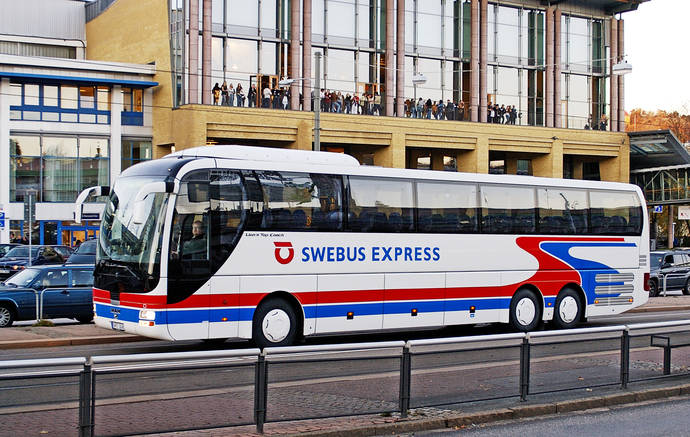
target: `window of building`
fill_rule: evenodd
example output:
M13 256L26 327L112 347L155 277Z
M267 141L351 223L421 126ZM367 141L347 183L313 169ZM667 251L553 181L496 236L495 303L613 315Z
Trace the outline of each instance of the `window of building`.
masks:
M77 195L82 189L95 185L108 185L109 177L108 139L82 136L26 135L10 135L10 200L22 202L28 192L35 192L38 202L73 202Z
M121 122L124 125L130 125L143 126L143 89L123 87L122 89L123 99L123 108Z
M121 170L123 171L127 168L140 162L152 159L152 143L150 139L131 139L123 138L122 142L121 157Z
M10 120L26 120L60 122L70 122L108 124L110 120L109 105L109 87L105 86L96 87L92 86L55 85L43 84L11 83Z

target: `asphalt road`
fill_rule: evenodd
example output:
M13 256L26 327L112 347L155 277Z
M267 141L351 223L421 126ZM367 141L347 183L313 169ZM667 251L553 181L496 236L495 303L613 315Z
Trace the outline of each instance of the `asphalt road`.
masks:
M547 436L551 437L592 436L623 437L688 437L690 426L690 415L684 414L686 407L690 408L690 397L683 397L663 401L610 408L583 411L567 414L475 426L469 426L464 428L423 432L405 435L419 437L449 437L454 436L475 437L499 437Z

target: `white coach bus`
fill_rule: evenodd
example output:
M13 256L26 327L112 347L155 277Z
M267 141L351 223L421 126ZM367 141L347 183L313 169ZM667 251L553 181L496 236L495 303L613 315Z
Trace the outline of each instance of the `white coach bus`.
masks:
M291 344L309 335L437 328L450 325L505 322L517 330L530 331L547 321L559 328L570 328L592 316L619 314L648 301L648 223L642 190L630 184L503 175L473 174L360 166L355 158L342 154L237 146L215 146L190 149L128 168L112 187L91 187L80 194L76 216L88 194L109 195L101 227L93 293L96 325L159 339L253 339L259 346Z

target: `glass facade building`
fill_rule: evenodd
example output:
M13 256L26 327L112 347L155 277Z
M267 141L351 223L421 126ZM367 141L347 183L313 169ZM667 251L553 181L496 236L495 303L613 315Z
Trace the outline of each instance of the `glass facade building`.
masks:
M515 120L509 124L573 128L619 130L618 106L622 107L622 92L612 107L610 65L620 56L612 44L613 39L622 41L622 31L612 30L612 22L619 22L606 9L593 6L571 7L565 2L557 7L545 6L539 0L517 2L472 0L172 0L171 37L174 105L193 103L214 103L212 87L226 83L230 91L229 103L219 97L218 104L228 103L232 106L261 106L262 91L267 88L280 97L288 95L291 109L310 109L311 91L315 68L313 52L323 52L321 88L355 98L382 96L380 114L409 117L418 111L407 102L432 101L435 118L449 118L443 113L437 114L436 104L440 101L463 107L462 119L470 121L492 121L492 109L504 113L503 107L514 108ZM281 89L277 83L284 77L303 78L304 85ZM413 76L424 75L426 83L413 83ZM210 7L210 23L203 21Z

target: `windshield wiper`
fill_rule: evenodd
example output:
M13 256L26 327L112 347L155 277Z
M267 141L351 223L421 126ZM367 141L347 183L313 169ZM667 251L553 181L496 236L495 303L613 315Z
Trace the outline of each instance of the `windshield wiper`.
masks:
M139 272L136 271L130 267L126 265L115 262L111 260L100 260L99 265L102 267L109 267L121 269L125 270L138 280L144 280Z

